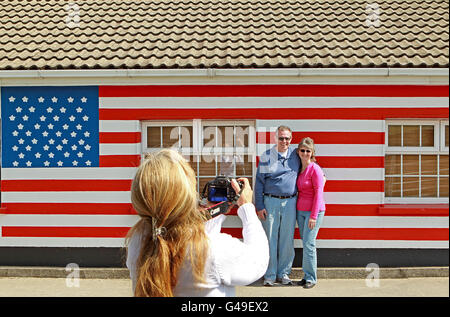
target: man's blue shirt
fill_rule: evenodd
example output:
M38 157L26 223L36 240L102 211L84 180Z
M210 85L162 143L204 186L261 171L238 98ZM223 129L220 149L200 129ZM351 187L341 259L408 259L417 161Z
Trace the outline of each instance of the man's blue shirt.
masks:
M279 154L275 146L266 151L261 155L256 175L255 188L255 204L256 210L260 210L265 209L263 194L270 194L280 196L288 196L296 194L297 192L296 182L301 163L295 148L289 147L286 158Z

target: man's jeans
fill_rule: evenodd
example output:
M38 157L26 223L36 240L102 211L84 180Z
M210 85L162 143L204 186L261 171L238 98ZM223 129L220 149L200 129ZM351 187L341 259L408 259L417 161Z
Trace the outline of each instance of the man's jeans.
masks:
M317 263L316 242L316 238L324 217L324 211L319 212L317 218L315 227L311 231L308 226L310 214L312 212L306 211L297 211L297 221L301 238L302 238L303 247L302 270L304 271L304 275L303 279L314 284L318 283L317 282Z
M267 236L269 243L270 258L268 268L264 276L265 280L275 281L277 277L282 278L284 274L288 275L290 274L295 254L294 249L294 233L296 217L296 204L297 196L287 199L282 199L266 196L264 198L265 208L267 212L266 220L262 220L262 224Z

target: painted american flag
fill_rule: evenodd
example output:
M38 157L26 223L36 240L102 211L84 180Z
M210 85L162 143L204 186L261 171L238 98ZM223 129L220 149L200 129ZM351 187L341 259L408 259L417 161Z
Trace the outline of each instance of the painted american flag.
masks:
M331 248L448 248L448 204L437 205L434 214L425 215L403 210L384 215L379 209L384 206L384 164L385 120L389 118L432 119L448 118L448 86L420 85L176 85L119 86L79 87L2 87L1 95L2 111L2 200L0 246L111 247L122 247L124 236L137 219L130 202L130 185L142 153L141 124L148 119L162 122L170 120L255 120L257 155L271 146L269 133L282 123L293 128L293 147L305 136L310 136L316 141L319 164L324 168L328 178L325 189L327 212L318 236L318 247ZM225 221L223 231L241 238L241 222L233 213ZM296 247L301 244L296 233Z

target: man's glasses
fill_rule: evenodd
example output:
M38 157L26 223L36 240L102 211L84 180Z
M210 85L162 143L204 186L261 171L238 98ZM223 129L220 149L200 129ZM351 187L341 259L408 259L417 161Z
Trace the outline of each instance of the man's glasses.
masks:
M304 152L308 153L311 153L311 150L301 149L300 150L301 153L306 153Z
M281 141L289 141L292 139L289 137L278 137L278 140Z

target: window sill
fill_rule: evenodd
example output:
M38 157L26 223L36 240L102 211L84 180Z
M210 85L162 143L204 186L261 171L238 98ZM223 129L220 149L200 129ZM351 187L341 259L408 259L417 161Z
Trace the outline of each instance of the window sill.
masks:
M449 216L449 204L386 204L378 208L378 212L380 215L393 216Z

